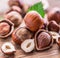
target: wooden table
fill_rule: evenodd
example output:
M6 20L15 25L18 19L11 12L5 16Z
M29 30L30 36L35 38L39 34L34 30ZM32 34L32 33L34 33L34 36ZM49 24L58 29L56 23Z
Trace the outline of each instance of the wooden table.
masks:
M60 58L60 50L57 44L53 44L53 47L48 50L42 51L36 52L38 51L34 51L31 53L27 53L29 54L24 53L20 48L20 46L15 44L11 39L9 36L8 38L4 39L0 39L0 58ZM16 49L16 53L13 55L8 56L3 54L1 51L1 47L3 43L5 43L6 42L12 42L14 45ZM50 8L55 7L53 6L57 6L60 7L60 1L58 0L48 0L50 4Z

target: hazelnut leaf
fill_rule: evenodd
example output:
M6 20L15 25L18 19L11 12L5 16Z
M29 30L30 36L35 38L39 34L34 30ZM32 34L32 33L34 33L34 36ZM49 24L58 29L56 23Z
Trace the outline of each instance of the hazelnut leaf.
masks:
M45 11L44 11L42 2L39 2L31 6L28 10L28 12L33 10L36 11L44 18L45 14Z

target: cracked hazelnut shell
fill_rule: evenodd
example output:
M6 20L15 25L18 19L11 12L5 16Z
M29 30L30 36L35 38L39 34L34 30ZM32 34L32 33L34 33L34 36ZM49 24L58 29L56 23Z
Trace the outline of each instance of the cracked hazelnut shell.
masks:
M42 17L35 11L31 11L27 13L24 18L25 23L28 29L34 32L37 31L41 26L42 28L43 22L44 24Z
M33 35L31 31L30 32L27 28L23 27L19 27L21 28L17 28L12 34L12 39L15 43L20 44L25 40L28 39L32 38Z
M53 41L51 34L47 31L43 29L40 29L40 31L39 29L35 35L35 44L36 50L40 50L40 51L48 49L51 47L52 47Z
M11 35L14 29L14 25L11 21L4 19L6 20L1 20L0 23L0 38L5 38Z
M59 32L60 27L59 26L56 22L57 21L50 21L48 25L48 30L51 31Z
M5 15L5 19L6 18L12 22L12 24L13 22L15 27L16 27L20 25L22 21L22 17L19 13L15 11L12 11L8 13Z
M7 42L3 44L1 48L2 52L5 54L9 55L14 54L16 50L15 49L15 48L12 43L8 42Z
M48 21L55 20L59 25L60 21L60 9L58 8L53 8L53 9L49 11L47 15Z

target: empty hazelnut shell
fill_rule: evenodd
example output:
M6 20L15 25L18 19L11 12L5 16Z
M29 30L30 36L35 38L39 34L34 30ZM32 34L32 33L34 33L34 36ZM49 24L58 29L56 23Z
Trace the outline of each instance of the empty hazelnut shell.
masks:
M51 31L59 32L60 27L59 26L56 22L57 21L50 21L48 25L48 30Z
M13 41L18 44L21 44L24 40L32 38L33 35L27 28L21 27L19 28L18 28L13 32L12 37Z
M48 21L55 20L59 25L60 21L60 9L58 8L53 8L53 9L49 11L47 15Z
M5 38L11 35L14 29L14 25L11 21L7 20L1 20L0 23L0 38Z
M41 29L40 30L39 29L35 35L35 43L36 49L41 51L44 50L45 50L51 47L53 43L53 40L51 35L48 31Z
M34 32L35 31L37 31L43 24L43 20L41 16L35 11L31 11L27 13L24 18L25 23L28 29Z

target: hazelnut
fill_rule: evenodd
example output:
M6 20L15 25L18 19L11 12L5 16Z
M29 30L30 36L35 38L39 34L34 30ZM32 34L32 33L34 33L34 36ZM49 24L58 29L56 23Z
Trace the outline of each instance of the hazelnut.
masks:
M58 39L60 36L57 32L50 31L49 33L52 35L52 39L53 39L55 43L57 38Z
M5 19L6 18L12 22L12 24L13 22L15 27L20 25L22 21L22 17L19 13L15 11L11 11L11 12L5 15Z
M35 45L34 44L34 39L26 39L23 43L22 41L21 48L24 52L28 53L33 51Z
M35 11L31 11L29 12L28 12L24 18L25 23L28 29L34 32L38 30L43 24L43 20L41 16Z
M14 25L11 21L4 19L6 20L1 20L0 23L0 38L4 38L10 36L12 33L14 29Z
M18 0L9 0L8 2L9 6L15 6L13 5L19 6L20 4Z
M48 25L48 30L51 31L59 32L60 27L59 26L56 22L57 21L50 21Z
M32 32L30 32L27 28L23 27L19 27L21 28L18 28L13 32L12 37L13 41L18 44L21 44L24 40L32 38L33 34L32 36Z
M48 12L47 17L49 21L54 20L59 24L60 22L60 9L58 8L54 8Z
M9 33L10 29L10 25L9 24L5 22L1 22L0 25L0 36L3 36Z
M50 48L52 46L53 42L51 34L47 31L42 29L40 29L40 31L39 29L35 35L35 45L37 50L44 50Z
M3 44L1 48L1 49L4 54L10 55L14 53L15 53L16 49L15 51L15 48L12 43L8 42L7 42Z

